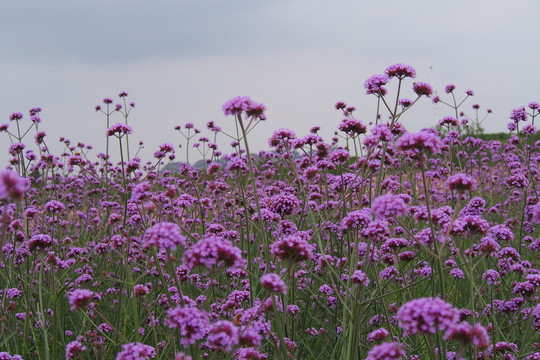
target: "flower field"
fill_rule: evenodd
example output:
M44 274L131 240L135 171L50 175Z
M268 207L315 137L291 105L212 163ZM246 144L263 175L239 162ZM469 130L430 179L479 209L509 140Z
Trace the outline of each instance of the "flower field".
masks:
M539 183L540 144L534 123L540 109L536 101L510 112L508 141L481 140L482 122L492 111L481 114L478 105L470 103L473 91L459 91L451 84L437 97L429 84L415 80L415 68L398 63L364 81L365 92L378 100L371 120L357 120L355 108L339 101L336 106L336 135L327 142L316 125L303 137L287 129L276 130L268 141L272 151L250 152L249 132L266 118L266 106L247 97L236 97L223 104L224 121L208 123L203 131L190 123L175 127L182 137L182 155L172 143L163 143L147 163L134 153L136 131L127 122L135 106L123 91L117 103L108 97L95 110L105 118L104 133L108 140L104 152L94 155L91 146L62 138L66 151L52 155L40 118L41 108L31 109L29 116L14 112L0 131L11 157L9 168L0 171L0 359L354 359L540 359L540 224ZM421 101L434 101L446 113L434 127L411 134L403 126L408 110ZM203 169L189 165L189 151L198 151L204 158ZM231 139L230 149L217 148L217 136ZM182 157L172 172L170 162Z

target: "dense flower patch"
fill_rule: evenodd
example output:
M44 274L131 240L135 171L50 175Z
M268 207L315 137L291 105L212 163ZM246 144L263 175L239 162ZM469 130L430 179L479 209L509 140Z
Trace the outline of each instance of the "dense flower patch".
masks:
M323 140L316 126L304 138L287 129L279 129L268 139L273 151L251 155L247 135L259 122L267 120L264 105L242 96L225 102L223 124L208 123L209 138L191 123L175 127L184 138L188 150L195 148L205 159L204 170L189 165L189 151L174 173L163 168L176 157L174 146L166 141L154 154L154 160L144 163L130 152L129 140L137 130L126 124L135 104L128 104L125 91L119 95L120 105L108 98L95 109L106 117L107 148L93 160L90 146L61 139L66 146L63 155L50 154L45 131L39 130L41 108L31 109L29 122L17 112L0 129L10 141L10 168L0 171L0 345L2 359L202 359L540 359L539 185L540 144L533 141L539 103L511 111L509 129L512 134L507 142L484 141L476 136L481 130L477 103L472 106L474 116L469 118L462 108L473 92L469 90L460 98L454 85L447 85L443 97L434 96L430 84L409 81L417 76L412 66L395 64L364 82L367 95L377 98L379 112L373 125L355 118L355 108L339 101L335 107L343 117L331 142ZM417 102L433 96L432 101L451 111L434 127L415 133L406 132L404 114ZM224 154L215 143L221 133L233 137L231 154ZM120 158L113 160L108 153L111 146L120 146ZM36 150L23 141L33 131ZM111 126L110 122L120 115L121 121ZM237 135L226 134L228 127Z

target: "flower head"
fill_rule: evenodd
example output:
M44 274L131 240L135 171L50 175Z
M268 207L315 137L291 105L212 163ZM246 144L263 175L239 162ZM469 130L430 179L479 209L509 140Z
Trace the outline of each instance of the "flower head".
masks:
M207 339L209 344L210 344L226 351L232 350L239 342L239 328L235 326L235 324L229 321L219 321L211 326Z
M388 77L396 77L400 79L402 79L406 77L415 78L416 76L416 72L414 68L412 66L400 63L398 63L388 67L385 71L386 75L388 75Z
M260 120L267 120L264 112L266 108L263 104L255 103L250 97L244 96L238 96L227 101L222 107L223 111L226 116L231 115L237 116L245 113L248 117L257 118Z
M366 94L384 95L388 92L387 91L383 86L387 84L389 80L390 80L388 76L384 75L378 75L376 74L367 79L364 84L364 88L366 89Z
M200 240L185 252L184 257L184 265L190 268L198 266L203 266L210 269L222 261L229 267L245 267L246 263L242 257L241 250L233 245L229 240L226 240L216 235L211 235L201 240Z
M477 182L471 177L465 174L461 173L456 174L452 175L446 180L445 185L447 189L451 191L455 190L460 192L467 191L474 191L477 186Z
M108 137L113 136L121 137L126 134L132 134L133 132L132 128L129 126L123 123L116 123L107 129L106 134Z
M298 235L289 235L277 241L270 245L270 252L280 260L290 260L298 262L308 260L313 258L313 246L307 242L305 238Z
M397 140L396 145L398 148L404 151L411 151L418 152L429 151L435 154L440 153L442 148L442 142L438 136L430 132L424 130L416 133L405 133Z
M359 284L366 287L369 285L370 281L370 280L366 274L362 271L360 270L356 270L351 277L351 279L352 283L357 284Z
M524 106L520 108L512 110L510 117L510 119L517 123L520 121L526 121L528 116L528 115Z
M179 246L184 246L186 243L186 237L182 235L180 228L177 224L166 222L161 222L163 223L158 223L151 228L147 230L143 242L143 247L148 248L151 246L156 246L160 250L173 250Z
M459 311L450 304L437 297L438 298L421 298L412 300L402 305L397 312L397 318L399 321L399 325L404 331L404 336L415 334L435 334L437 330L444 331L458 322L459 318Z
M27 181L19 176L18 174L10 170L0 170L0 200L8 199L21 200L29 186Z
M397 342L390 342L388 343L384 343L375 346L369 351L367 355L366 360L399 360L404 358L405 354L401 344Z
M138 342L130 343L122 345L123 350L117 354L116 360L144 360L151 359L155 358L156 354L155 350L152 346L142 344Z
M432 87L428 84L423 82L417 82L413 84L413 91L419 96L425 96L429 97L432 95L433 91Z
M264 274L261 278L261 283L264 288L272 292L276 292L281 294L283 295L287 294L287 286L284 281L283 281L279 275L272 273L268 274Z
M407 212L408 208L406 204L402 198L398 196L390 194L382 195L378 197L373 201L372 208L373 212L375 215L376 219L384 219L390 217L399 217L405 215Z
M69 343L68 343L66 347L66 360L73 359L74 359L85 350L87 348L78 341L73 341Z
M10 114L10 121L18 121L22 119L23 118L23 114L18 112L17 112Z
M180 341L183 346L187 347L191 344L193 344L204 337L210 324L209 318L206 311L197 309L196 307L186 306L173 308L167 311L167 317L164 322L169 328L178 328L182 337Z
M536 223L540 223L540 204L537 204L533 209L533 216L532 220Z
M72 292L69 298L69 303L71 306L71 310L73 310L81 308L87 305L90 301L92 299L93 293L92 291L85 289L77 289Z

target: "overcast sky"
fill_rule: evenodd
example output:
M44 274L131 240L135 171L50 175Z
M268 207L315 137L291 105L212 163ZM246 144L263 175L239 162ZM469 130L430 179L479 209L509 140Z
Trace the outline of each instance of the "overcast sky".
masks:
M191 121L202 130L210 119L225 129L232 129L233 119L223 117L221 106L228 98L244 94L266 105L268 119L250 135L253 151L267 148L267 139L277 128L290 128L303 137L313 125L320 125L328 140L342 118L332 107L340 100L357 107L357 118L368 123L375 115L375 98L364 94L363 82L372 74L382 73L387 66L399 62L415 66L418 81L430 82L440 94L447 83L454 83L460 95L470 88L477 94L465 104L464 110L469 112L473 104L480 104L482 112L489 108L494 110L484 125L488 132L504 132L510 111L533 100L540 101L539 67L540 55L538 20L540 2L533 0L506 1L500 0L411 1L247 0L93 0L89 1L59 0L1 1L0 42L0 123L7 123L11 112L25 112L24 125L29 123L28 109L37 106L43 108L41 129L47 131L49 144L55 144L60 136L94 145L94 154L104 150L106 124L103 115L93 109L106 97L117 99L118 92L126 91L136 106L129 120L135 132L131 139L145 141L143 160L147 160L161 143L170 142L176 145L183 143L181 136L172 129ZM436 125L435 109L427 98L402 120L410 132ZM0 133L0 164L7 164L9 140L5 133ZM220 143L224 152L230 152L224 137ZM439 107L439 117L450 114L445 108ZM185 149L177 151L178 159L185 159ZM411 81L405 85L410 96Z

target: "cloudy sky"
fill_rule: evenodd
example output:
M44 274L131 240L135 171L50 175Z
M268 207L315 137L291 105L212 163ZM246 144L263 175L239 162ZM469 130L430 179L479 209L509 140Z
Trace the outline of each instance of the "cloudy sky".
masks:
M191 121L201 129L212 119L225 129L232 129L233 120L223 116L221 106L228 98L244 94L266 105L268 119L251 134L252 150L265 149L268 137L278 128L290 128L303 137L313 125L320 125L328 140L342 118L332 107L340 99L358 108L357 118L368 123L375 115L375 98L366 95L362 84L371 74L382 73L387 66L399 62L415 66L418 80L431 83L441 93L447 83L455 83L459 95L472 88L476 95L463 106L468 113L474 103L480 104L481 110L494 109L484 126L490 132L504 131L510 110L540 98L539 64L540 58L537 17L540 12L540 1L474 0L437 1L431 0L340 1L314 0L101 0L84 1L62 0L27 0L1 2L0 43L0 123L6 122L13 111L27 114L22 124L28 124L27 110L36 106L43 108L41 129L47 131L49 144L55 144L60 136L95 146L94 154L104 150L106 119L93 109L106 97L116 98L120 90L129 92L128 100L137 103L129 121L135 132L132 139L145 141L142 158L146 161L161 143L183 144L182 138L173 128ZM434 125L437 118L433 105L426 98L402 120L410 132ZM7 164L9 139L4 132L0 136L0 166ZM222 151L229 152L228 139L222 138ZM438 117L449 114L445 108L439 107ZM178 150L178 158L184 159L184 148ZM408 92L413 83L406 83Z

